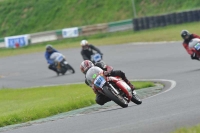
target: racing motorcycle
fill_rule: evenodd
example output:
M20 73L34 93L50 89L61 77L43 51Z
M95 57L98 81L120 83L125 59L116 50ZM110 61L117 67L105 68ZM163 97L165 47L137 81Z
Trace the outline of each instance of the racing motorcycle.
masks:
M91 55L91 60L94 64L98 62L102 61L102 55L98 53L93 53L95 54Z
M141 104L142 102L139 98L137 94L132 95L132 91L130 87L121 79L117 77L110 76L106 77L103 75L103 71L101 68L94 66L88 70L86 74L86 78L89 84L94 88L100 93L106 96L120 106L124 108L128 107L128 103L131 101L137 104Z
M189 43L189 47L192 49L194 49L198 51L200 50L200 39L199 38L196 38L192 39Z
M75 71L71 65L67 62L65 56L63 54L56 52L54 52L50 57L51 60L54 60L56 68L57 68L58 72L59 72L63 75L68 71L72 72L70 73L75 73Z
M196 54L197 54L198 57L200 57L200 39L199 38L196 38L192 39L189 43L189 48Z

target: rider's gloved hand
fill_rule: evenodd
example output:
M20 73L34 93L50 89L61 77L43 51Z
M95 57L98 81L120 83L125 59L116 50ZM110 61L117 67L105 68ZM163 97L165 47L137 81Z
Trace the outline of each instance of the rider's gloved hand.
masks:
M109 76L110 74L110 72L109 71L105 71L102 73L106 76Z
M98 53L102 56L100 57L103 58L103 53Z

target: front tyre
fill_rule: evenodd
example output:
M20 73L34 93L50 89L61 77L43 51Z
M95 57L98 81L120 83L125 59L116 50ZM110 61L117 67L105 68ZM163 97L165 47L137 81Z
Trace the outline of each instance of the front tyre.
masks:
M113 88L107 87L109 86L104 86L103 89L103 91L108 98L109 98L117 104L123 108L124 108L128 107L128 103L122 96L115 93L112 89Z
M75 71L71 65L69 64L66 65L68 70L71 70L72 73L75 73Z

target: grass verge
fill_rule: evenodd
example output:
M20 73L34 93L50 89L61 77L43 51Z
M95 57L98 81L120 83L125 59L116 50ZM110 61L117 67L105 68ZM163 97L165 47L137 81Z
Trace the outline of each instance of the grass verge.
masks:
M105 45L120 44L134 42L147 42L168 41L181 41L180 32L182 29L186 29L192 32L193 33L200 34L200 31L197 29L200 29L200 22L193 22L195 23L190 23L178 25L174 25L158 28L140 31L136 32L132 31L119 32L111 33L102 33L90 36L83 36L75 38L66 39L49 42L46 42L35 45L30 45L26 47L15 49L0 48L0 57L11 56L22 54L27 54L36 52L40 52L45 50L45 45L49 43L53 45L57 50L64 49L78 47L80 47L80 42L82 39L86 39L91 43L98 46L101 45Z
M54 86L44 87L17 89L4 89L0 90L0 127L4 127L4 126L16 124L34 120L58 114L63 112L67 112L72 110L88 106L95 104L95 95L93 92L87 85L83 84L72 84L70 85ZM131 82L135 85L136 89L138 89L155 86L153 82Z
M198 125L193 127L187 128L182 128L178 129L172 133L200 133L200 125Z

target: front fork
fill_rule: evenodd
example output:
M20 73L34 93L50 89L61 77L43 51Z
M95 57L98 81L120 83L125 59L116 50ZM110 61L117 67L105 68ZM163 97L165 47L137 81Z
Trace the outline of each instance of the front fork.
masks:
M60 70L61 69L60 62L56 62L56 66L57 70Z
M108 84L118 96L119 93L118 90L115 89L111 83L108 83Z

